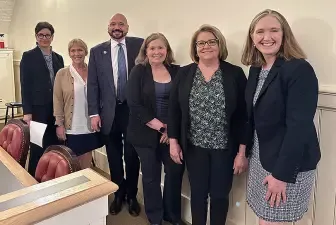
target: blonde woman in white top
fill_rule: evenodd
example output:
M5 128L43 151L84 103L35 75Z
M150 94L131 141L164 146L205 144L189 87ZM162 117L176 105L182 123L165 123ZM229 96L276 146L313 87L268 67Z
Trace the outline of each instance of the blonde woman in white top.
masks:
M56 75L54 87L54 115L56 119L56 123L57 127L56 131L58 139L65 141L65 145L75 152L77 156L79 156L82 168L87 168L91 166L92 155L91 151L96 149L102 146L100 139L99 133L93 132L90 125L90 119L88 115L87 96L87 79L88 73L85 58L88 53L87 45L80 39L73 39L68 46L69 55L72 60L72 64L71 65L60 70Z

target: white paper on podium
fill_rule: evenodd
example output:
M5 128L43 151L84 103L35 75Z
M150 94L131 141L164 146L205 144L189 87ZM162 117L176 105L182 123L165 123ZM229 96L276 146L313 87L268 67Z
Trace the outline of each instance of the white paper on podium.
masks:
M30 121L30 126L29 124L30 132L30 142L35 144L41 147L43 147L43 138L47 125L47 124L37 122L33 121Z

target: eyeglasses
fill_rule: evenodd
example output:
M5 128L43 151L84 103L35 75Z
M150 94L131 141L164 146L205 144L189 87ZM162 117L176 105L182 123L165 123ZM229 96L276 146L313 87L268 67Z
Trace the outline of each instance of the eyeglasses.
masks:
M46 38L44 39L49 39L53 36L49 34L43 35L45 34L37 34L37 37L40 39Z
M218 39L211 39L207 41L197 41L196 44L197 47L201 48L205 47L206 44L208 44L208 46L214 46L218 44Z

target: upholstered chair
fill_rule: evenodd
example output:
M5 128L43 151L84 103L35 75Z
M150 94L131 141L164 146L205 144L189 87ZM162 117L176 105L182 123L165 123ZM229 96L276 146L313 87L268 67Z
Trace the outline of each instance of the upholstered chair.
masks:
M8 122L1 131L0 134L0 146L6 151L23 167L25 167L27 156L29 150L30 136L29 126L22 120L18 119L13 119L9 121Z
M79 161L76 155L72 151L71 149L65 146L61 145L53 145L48 147L44 153L39 161L36 169L35 178L39 182L43 182L57 178L77 171L81 169Z

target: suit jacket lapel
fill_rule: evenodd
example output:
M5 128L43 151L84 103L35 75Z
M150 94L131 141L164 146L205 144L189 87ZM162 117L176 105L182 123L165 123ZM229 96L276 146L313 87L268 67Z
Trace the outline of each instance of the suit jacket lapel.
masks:
M37 57L41 64L39 65L43 65L46 71L47 69L48 73L49 75L49 70L45 59L42 51L39 47L38 45L35 49Z
M194 64L192 64L187 74L181 74L181 76L186 76L184 84L184 86L179 88L182 88L183 93L181 96L181 101L185 109L181 110L186 112L185 116L189 116L189 98L193 82L195 76L196 70L198 66L195 62ZM184 121L188 121L187 119Z
M136 54L133 53L134 49L132 45L132 43L128 37L126 37L125 40L127 52L127 58L128 70L128 74L130 74L131 70L134 66L135 64L135 60Z
M165 66L167 70L170 75L171 79L171 83L173 80L175 75L173 71L173 67L171 66L165 65Z
M278 71L282 64L283 64L284 60L283 58L277 58L268 74L264 84L259 94L256 104L265 92L266 91L268 87L278 74Z
M245 93L245 97L247 106L247 110L249 113L250 114L253 108L253 102L254 96L258 81L258 76L260 72L261 67L250 67L249 75Z
M52 54L52 59L54 74L55 72L54 76L56 76L57 71L61 68L61 66L58 58L57 58L55 53L53 51Z
M231 73L233 72L231 71L230 71L225 62L221 61L220 66L220 68L222 72L222 79L224 91L225 99L225 107L226 115L229 116L230 116L235 108L237 95L235 89L234 91L235 84L234 86L235 81L234 81Z
M156 98L155 87L154 78L152 72L152 70L150 64L146 64L146 74L145 74L143 83L146 88L148 88L148 90L147 90L150 95L150 98L151 106L155 113L156 113Z
M108 41L103 44L103 51L101 52L102 56L103 64L105 69L104 71L107 77L109 82L112 89L115 90L115 86L113 76L112 60L111 55L111 41Z

